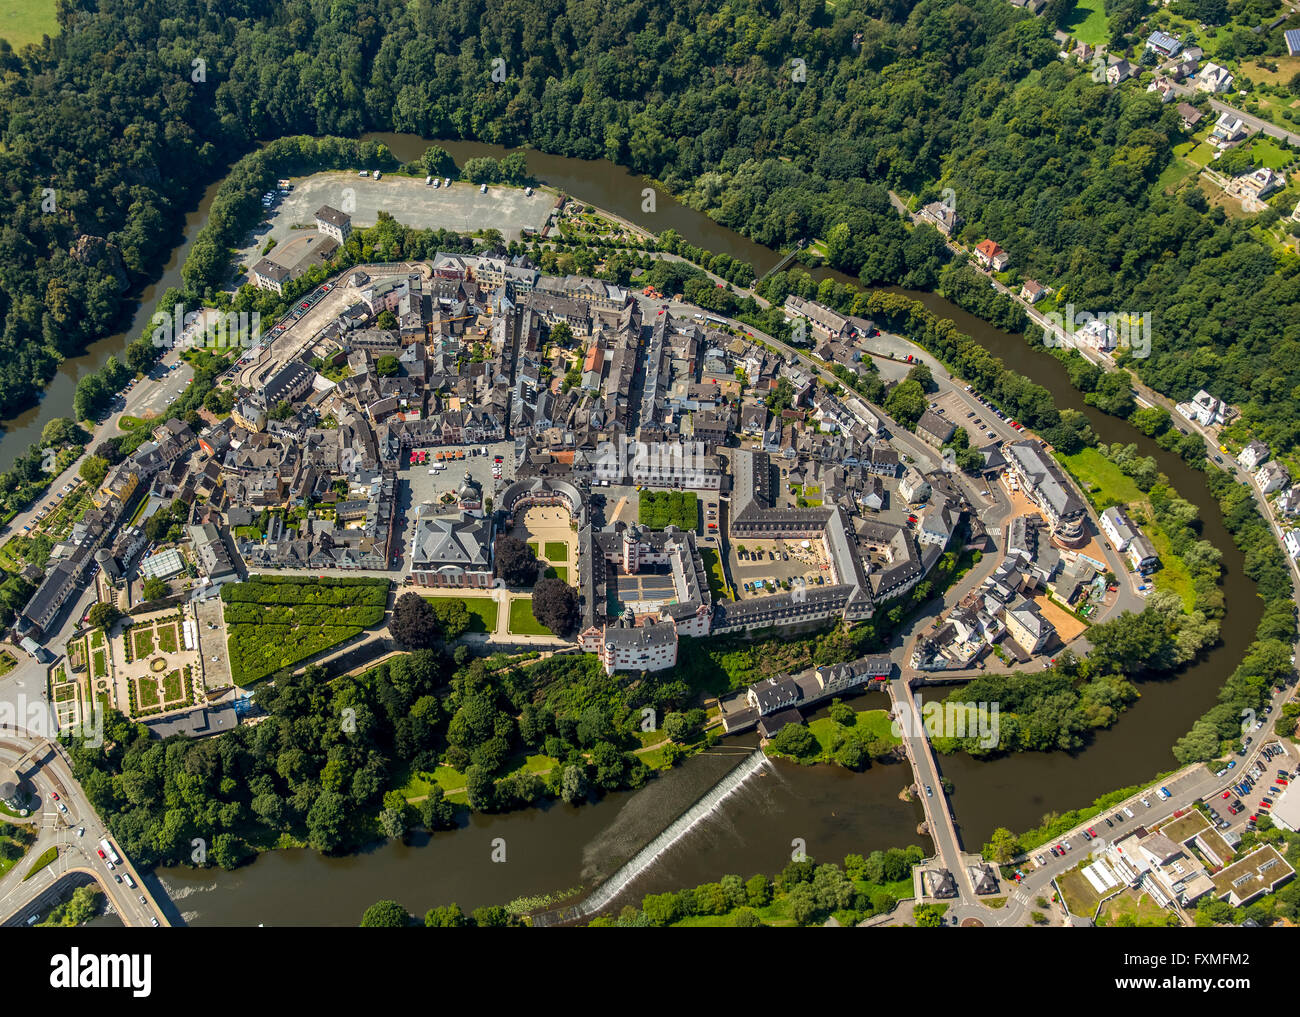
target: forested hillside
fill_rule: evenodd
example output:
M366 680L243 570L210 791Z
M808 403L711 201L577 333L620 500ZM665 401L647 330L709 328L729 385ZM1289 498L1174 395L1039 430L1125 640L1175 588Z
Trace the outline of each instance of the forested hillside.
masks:
M380 128L535 147L565 155L608 158L657 178L720 221L772 246L822 236L833 264L871 283L936 284L943 250L929 229L908 234L889 209L886 188L899 187L928 198L951 186L969 238L996 237L1024 274L1050 281L1081 309L1152 311L1153 356L1139 365L1145 380L1181 398L1203 385L1241 405L1277 447L1300 440L1300 264L1275 254L1249 232L1253 220L1228 221L1196 192L1168 198L1153 185L1179 139L1177 113L1136 87L1110 89L1058 60L1048 24L1000 0L781 2L758 0L443 0L235 0L218 5L182 0L60 0L63 35L44 49L0 50L0 221L0 413L11 413L40 389L60 357L111 329L124 295L144 283L175 239L179 213L232 157L262 140L298 133L349 135ZM493 81L493 59L500 57L507 78Z

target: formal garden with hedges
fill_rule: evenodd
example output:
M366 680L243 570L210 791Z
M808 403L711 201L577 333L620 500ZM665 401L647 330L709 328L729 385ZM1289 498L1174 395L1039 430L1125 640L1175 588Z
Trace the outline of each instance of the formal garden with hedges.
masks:
M254 576L248 582L223 586L222 592L232 678L239 685L251 684L383 623L389 585L386 579L363 577L333 577L303 582L300 577Z

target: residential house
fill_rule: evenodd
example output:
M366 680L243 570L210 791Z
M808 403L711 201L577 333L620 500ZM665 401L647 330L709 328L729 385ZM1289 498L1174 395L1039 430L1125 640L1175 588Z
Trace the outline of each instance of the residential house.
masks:
M1005 613L1005 621L1008 635L1026 652L1032 655L1039 653L1055 635L1055 629L1051 622L1043 617L1036 603L1022 598L1016 603L1009 605Z
M1152 542L1144 535L1139 532L1133 538L1126 549L1130 564L1136 572L1146 574L1159 566L1160 560Z
M1024 282L1020 291L1020 298L1032 305L1036 303L1048 293L1048 288L1031 279L1024 280Z
M916 434L929 444L937 448L941 447L951 440L956 430L956 426L952 422L930 410L925 410L917 421L916 428Z
M1208 143L1219 148L1224 148L1241 140L1247 136L1246 125L1240 117L1232 113L1224 111L1220 114L1210 135L1207 139Z
M935 201L924 205L919 213L919 218L929 223L945 236L950 237L960 224L961 220L953 207L943 202Z
M1136 71L1133 65L1127 59L1119 58L1108 66L1106 72L1106 79L1108 84L1114 86L1133 77Z
M1244 467L1251 470L1257 469L1268 460L1270 452L1269 447L1260 440L1253 440L1244 447L1237 457L1237 462Z
M1174 58L1182 48L1182 43L1180 38L1161 31L1155 31L1147 38L1144 49L1156 53L1159 58Z
M1290 477L1286 467L1280 461L1271 460L1258 470L1255 475L1255 480L1263 494L1268 495L1278 490L1290 483Z
M1127 551L1130 544L1141 532L1121 506L1110 506L1101 512L1100 521L1100 526L1102 530L1110 539L1114 546L1115 550L1121 553Z
M975 247L974 258L984 267L996 271L1002 271L1009 263L1009 254L993 241L989 239L984 239Z
M1225 68L1212 62L1208 62L1195 77L1195 86L1198 91L1216 94L1227 92L1232 88L1234 80L1233 75Z
M1180 116L1183 130L1188 132L1193 131L1203 118L1204 114L1194 106L1186 102L1180 102L1176 108Z
M317 231L333 239L339 244L343 244L351 234L351 220L349 215L328 205L324 205L315 212L315 223Z
M1176 409L1185 418L1206 427L1223 425L1227 421L1229 413L1227 405L1201 388L1189 402L1176 404Z

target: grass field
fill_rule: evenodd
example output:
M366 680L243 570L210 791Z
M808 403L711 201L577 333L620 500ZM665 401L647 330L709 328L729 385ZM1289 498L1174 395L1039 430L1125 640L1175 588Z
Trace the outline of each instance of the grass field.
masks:
M176 623L172 622L158 627L158 647L164 653L178 653L178 636Z
M54 37L60 32L55 16L56 6L53 0L0 0L0 37L6 38L15 50L27 44L39 42L44 33Z
M150 655L154 648L153 629L149 628L136 630L131 633L132 645L134 656L138 661Z
M0 650L0 676L6 674L16 666L17 662L13 655L5 650Z
M1074 9L1066 18L1062 24L1063 29L1070 35L1083 42L1094 46L1107 41L1109 34L1107 19L1104 8L1104 0L1079 0Z
M559 565L549 565L546 569L544 574L546 578L557 578L563 582L567 583L568 570L567 566Z
M531 598L516 598L510 602L509 625L509 631L514 634L529 635L552 635L551 631L537 621L532 612Z
M547 541L544 546L544 557L549 561L553 563L565 563L568 559L568 547L566 543L562 541Z
M181 670L173 670L167 674L162 683L162 694L165 701L174 703L180 700L183 694Z
M1133 479L1124 474L1118 467L1094 448L1086 448L1075 454L1068 456L1057 455L1058 459L1080 484L1099 512L1112 505L1144 501L1145 496Z
M1174 158L1160 174L1155 184L1166 193L1171 193L1191 176L1199 171L1199 167L1182 158Z
M1167 927L1172 913L1166 909L1161 907L1146 893L1138 893L1131 889L1127 889L1107 901L1102 910L1100 918L1108 925L1114 925L1117 919L1126 916L1138 927Z
M149 676L144 676L136 679L137 697L137 708L142 711L156 709L162 706L158 680Z
M700 553L707 572L710 593L715 601L726 599L733 600L726 583L720 557L715 549L708 547L701 547Z
M91 675L92 679L106 676L108 673L106 651L102 649L94 651L91 670Z
M1281 147L1278 142L1270 138L1259 136L1254 141L1250 150L1250 154L1257 164L1264 166L1275 171L1280 170L1291 162L1295 158L1295 154Z
M24 882L30 879L39 871L52 863L58 857L58 846L52 846L40 855L33 863L31 867L23 878Z
M900 740L893 732L887 712L883 710L857 711L855 723L849 730L853 730L867 738L879 737L891 745L898 745ZM808 726L824 753L828 751L832 734L842 726L827 716L809 722Z
M463 598L464 603L471 616L470 632L495 632L498 620L498 605L496 601L488 596L478 598Z

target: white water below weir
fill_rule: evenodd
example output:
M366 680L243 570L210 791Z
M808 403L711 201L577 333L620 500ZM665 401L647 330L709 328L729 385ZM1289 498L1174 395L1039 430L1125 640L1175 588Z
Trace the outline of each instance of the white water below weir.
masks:
M577 909L583 915L594 915L609 904L635 879L645 871L667 850L710 814L748 778L759 771L768 762L762 750L755 749L746 760L732 770L693 805L644 847L591 894Z

